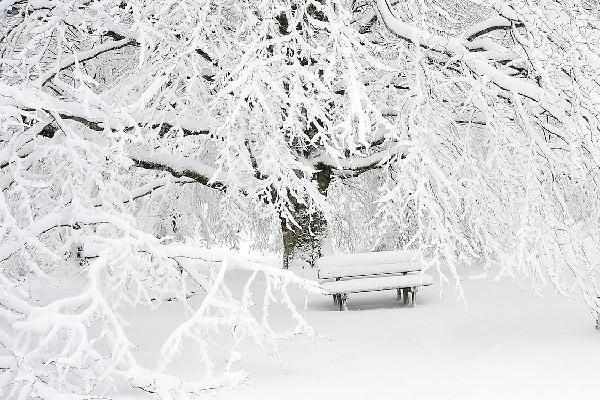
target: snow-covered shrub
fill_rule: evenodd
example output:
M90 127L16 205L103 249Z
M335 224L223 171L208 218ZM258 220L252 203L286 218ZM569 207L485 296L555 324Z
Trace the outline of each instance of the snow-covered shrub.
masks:
M2 233L0 287L1 397L6 399L39 398L45 399L72 398L109 393L113 386L131 385L157 394L165 399L180 398L212 388L239 383L246 375L230 366L239 357L236 347L247 338L271 353L276 352L276 340L279 336L268 324L269 303L280 301L288 307L297 324L289 333L311 333L311 329L288 297L288 286L295 285L308 292L319 292L315 284L296 277L292 272L252 262L227 251L207 248L205 241L183 240L152 235L152 226L144 226L144 208L137 209L131 200L157 185L166 186L164 193L181 191L180 184L173 179L159 179L134 188L127 163L123 165L119 151L112 153L67 128L48 142L29 147L25 158L18 150L8 153L9 171L1 199ZM126 310L144 308L156 309L165 300L178 302L186 313L186 320L174 328L161 348L161 364L156 370L141 366L134 355L136 346L126 331L132 317ZM205 379L201 381L185 381L166 372L165 368L181 348L185 339L195 341ZM8 149L40 127L21 127L4 119L11 136L5 136ZM235 292L228 288L224 278L232 270L248 270L248 279L242 291ZM80 284L70 288L57 288L52 296L39 297L53 286L56 279L70 275ZM232 337L228 348L218 347L212 338L225 332ZM214 347L230 359L225 365L218 365L209 351ZM263 299L257 297L254 280L268 284ZM199 305L195 307L188 298L190 293L198 293Z

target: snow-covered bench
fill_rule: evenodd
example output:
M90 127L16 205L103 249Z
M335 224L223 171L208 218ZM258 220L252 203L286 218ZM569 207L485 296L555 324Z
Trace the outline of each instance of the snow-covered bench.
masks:
M403 299L405 304L414 306L416 294L419 287L433 285L433 277L422 273L422 257L419 251L385 251L380 252L361 253L321 257L317 260L318 276L320 283L333 297L335 305L341 310L346 309L346 301L350 293L356 293L396 289L398 300Z

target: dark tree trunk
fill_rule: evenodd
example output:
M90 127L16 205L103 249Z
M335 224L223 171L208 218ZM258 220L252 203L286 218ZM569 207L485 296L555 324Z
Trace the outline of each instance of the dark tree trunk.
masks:
M293 208L291 212L299 226L294 225L283 218L280 219L283 245L283 266L286 270L294 258L298 258L303 259L313 266L318 258L322 255L322 250L323 241L327 235L327 222L322 212L320 211L309 210L306 204L296 201L298 200L290 196L290 202ZM322 195L326 196L331 179L331 168L321 164L316 167L320 170L312 176L318 185L319 190Z

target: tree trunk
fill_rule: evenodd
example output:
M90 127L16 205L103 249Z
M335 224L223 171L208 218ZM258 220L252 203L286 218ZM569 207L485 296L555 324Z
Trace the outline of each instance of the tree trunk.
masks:
M283 267L287 269L293 259L297 258L305 260L313 267L317 259L322 256L323 246L323 242L327 235L327 222L322 211L309 210L306 204L298 202L296 198L290 197L290 202L293 208L291 212L298 225L294 225L283 218L280 219L283 245ZM313 179L317 182L320 193L325 196L331 180L331 168L320 164L316 167L320 170L313 175Z

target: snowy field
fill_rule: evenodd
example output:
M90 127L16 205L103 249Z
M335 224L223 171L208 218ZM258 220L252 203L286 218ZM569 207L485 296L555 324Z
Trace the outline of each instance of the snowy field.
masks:
M467 305L449 288L440 296L439 285L421 289L416 308L406 307L396 301L394 291L351 295L346 312L335 311L331 297L311 296L307 301L305 315L316 331L315 338L297 337L281 342L279 357L268 357L252 346L243 346L244 357L235 365L250 372L250 380L239 386L210 393L209 397L221 400L282 399L448 399L545 399L600 399L600 334L593 329L593 321L584 306L572 300L549 293L541 297L520 289L511 281L492 283L480 276L477 280L467 278L462 282L467 298ZM169 326L181 317L168 304L151 316L140 312L133 323L139 329L133 337L140 346L140 359L151 366L155 352ZM191 378L197 377L195 354L191 345L171 366L172 371ZM275 326L285 327L287 314L282 310L271 315ZM231 276L232 284L242 284L245 275ZM123 394L122 400L141 396L139 391ZM292 292L299 305L305 304L303 294ZM299 270L300 274L311 276L313 271Z

